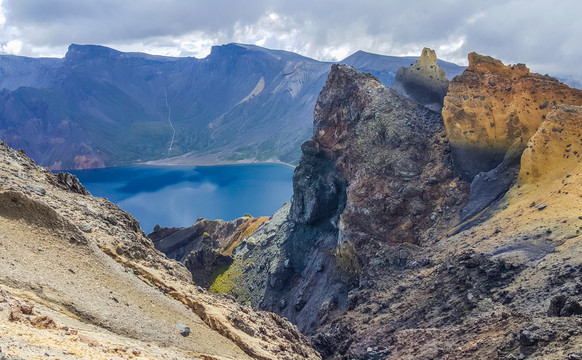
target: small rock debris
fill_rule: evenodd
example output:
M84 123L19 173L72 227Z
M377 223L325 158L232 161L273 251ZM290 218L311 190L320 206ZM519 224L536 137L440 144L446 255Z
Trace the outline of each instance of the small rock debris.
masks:
M182 322L178 322L176 325L176 327L182 336L186 337L189 336L190 332L190 328L183 323Z

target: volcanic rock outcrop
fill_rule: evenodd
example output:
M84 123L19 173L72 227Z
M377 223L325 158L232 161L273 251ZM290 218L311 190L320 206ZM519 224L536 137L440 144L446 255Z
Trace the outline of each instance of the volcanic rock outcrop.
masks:
M574 356L582 352L580 322L574 310L553 310L561 303L569 309L576 309L581 299L582 283L577 275L582 267L580 259L580 192L577 186L580 116L580 107L560 107L547 114L547 121L537 129L522 157L523 164L517 184L512 180L505 185L509 192L491 201L482 220L448 238L443 229L452 228L467 200L468 184L455 177L449 156L446 135L439 139L438 120L431 131L423 130L421 123L431 129L430 113L401 113L404 103L383 99L386 109L368 100L378 90L372 81L353 81L364 86L356 87L350 82L362 75L333 70L316 106L314 142L328 158L336 159L335 166L346 182L346 204L339 218L335 262L310 263L318 258L308 257L306 269L327 276L334 276L332 269L350 269L352 277L343 278L347 295L345 306L340 292L333 298L324 300L314 289L321 285L313 280L295 294L300 301L283 303L279 311L300 324L308 316L297 309L307 308L307 315L316 309L323 320L310 333L325 359L347 353L344 358L418 358L453 357L457 358L532 357L556 358ZM391 132L416 149L422 149L423 159L408 156L403 145L375 147L381 128L373 127L373 131L362 131L362 127L384 117L390 118ZM517 144L511 148L505 159L490 176L499 175L501 171L513 172L509 179L515 179L515 168L524 146ZM405 165L427 169L408 177L388 159L401 159ZM432 212L423 212L414 207L414 196L418 196ZM560 90L577 92L548 79L558 90L546 89L550 94ZM293 276L296 268L293 264L288 286L302 286ZM417 141L406 137L406 129L397 125L411 126ZM292 249L300 248L301 242L291 234ZM338 88L353 89L349 101ZM390 213L390 204L408 205ZM377 111L372 118L365 117L367 108ZM296 173L311 155L306 153ZM296 187L290 217L298 197ZM366 146L362 152L354 152L363 142ZM294 306L295 315L283 305ZM295 221L294 230L304 228ZM319 310L312 301L318 298ZM386 172L378 171L389 164ZM310 279L305 272L301 279ZM369 158L354 155L369 154Z
M448 89L449 83L446 72L441 66L437 64L437 59L435 51L428 48L424 48L418 60L413 63L410 67L401 67L397 72L392 89L412 100L422 104L434 111L440 112L443 106L443 101Z
M582 357L582 320L579 316L582 300L582 215L581 164L578 156L582 145L580 106L547 106L537 98L541 121L535 127L524 114L530 107L520 94L564 94L564 101L578 102L577 92L548 77L530 74L524 66L505 67L493 59L471 55L472 68L456 80L448 106L458 100L457 114L449 111L444 123L439 114L381 85L374 77L345 66L333 66L314 111L314 136L302 146L303 156L295 172L293 202L286 205L233 248L233 262L209 288L235 295L237 300L284 315L308 335L324 359L491 359L540 358L557 359ZM499 158L488 167L477 166L484 153L456 146L457 156L464 156L465 162L454 161L447 134L459 139L448 125L465 122L467 132L482 128L481 117L489 111L485 98L498 110L513 106L526 125L504 137L504 147ZM508 81L504 94L515 92L517 99L500 94L494 88L503 81ZM498 79L495 85L478 82L484 79ZM468 89L467 97L456 91Z
M15 151L0 142L0 262L0 357L33 359L46 356L67 359L126 359L140 357L154 359L314 359L321 358L292 324L276 315L236 304L227 297L213 295L193 285L191 273L178 262L169 259L155 249L134 218L105 199L89 196L73 175L56 175L36 165L20 151Z
M483 56L473 52L468 55L469 65L462 75L456 77L451 81L442 112L454 160L465 179L470 180L479 173L488 171L499 165L508 149L518 140L524 145L537 129L554 106L563 104L582 105L582 91L571 88L550 77L533 73L523 64L505 65L500 61L487 56Z
M453 204L458 200L453 196L448 200L452 204L442 204L443 199L450 195L450 183L455 181L448 155L448 146L443 130L441 118L422 107L403 99L394 92L384 87L373 77L345 67L334 67L316 105L314 120L314 138L303 145L304 156L294 176L294 193L291 210L291 220L300 223L304 222L302 215L308 213L320 215L318 220L332 221L338 229L340 240L347 239L357 248L361 245L369 246L371 242L392 244L405 243L422 243L421 235L426 229L418 219L428 218L435 209ZM316 169L321 173L318 161L322 158L332 162L331 173L342 178L344 185L338 179L328 183L302 173L307 169ZM336 190L311 204L304 199L313 199L312 193L322 194L318 187L323 185L325 189L332 188ZM340 204L335 212L328 210L328 203Z
M232 251L241 241L252 233L257 227L268 219L267 217L254 218L249 215L232 221L199 219L193 226L186 228L165 228L156 226L153 232L148 235L156 248L166 254L169 258L174 259L184 264L188 270L192 273L194 282L202 287L207 288L213 283L222 270L233 262Z
M376 291L376 276L386 268L405 268L407 263L424 264L422 258L415 261L410 251L435 241L437 236L458 221L459 206L465 201L467 186L454 175L442 119L439 115L385 87L372 76L343 65L334 65L315 107L313 139L302 145L303 156L294 176L294 193L291 205L286 205L233 250L234 262L216 281L211 288L223 288L243 302L247 301L264 309L271 309L295 322L302 331L313 336L324 356L343 354L347 356L360 356L366 352L366 343L353 343L354 336L361 331L345 320L344 315L354 306L354 302L364 291ZM342 335L326 333L332 328Z

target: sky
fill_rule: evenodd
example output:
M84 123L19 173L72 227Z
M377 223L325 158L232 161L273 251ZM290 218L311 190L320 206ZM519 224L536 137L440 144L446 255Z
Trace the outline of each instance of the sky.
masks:
M319 60L338 61L359 50L394 56L418 56L424 46L435 49L439 58L463 65L467 65L467 54L472 51L495 57L506 63L524 63L538 73L572 77L582 82L582 0L576 0L372 0L331 1L321 0L26 0L0 0L0 54L63 57L70 43L104 45L123 51L135 51L161 55L205 57L212 46L235 42L293 51Z

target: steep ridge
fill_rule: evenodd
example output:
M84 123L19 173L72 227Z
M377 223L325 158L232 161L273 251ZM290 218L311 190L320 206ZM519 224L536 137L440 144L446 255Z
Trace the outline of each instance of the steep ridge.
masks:
M349 67L334 66L316 105L314 116L314 137L302 146L303 157L294 175L294 193L287 220L289 229L281 246L276 265L266 263L268 273L265 292L260 303L265 308L277 310L296 323L305 332L312 335L324 358L344 354L348 357L359 357L365 354L371 339L358 339L370 329L365 320L346 316L358 303L371 304L366 299L383 288L380 284L391 277L383 273L388 267L399 269L413 259L410 250L431 243L436 235L457 221L457 206L464 201L464 184L454 176L441 117L423 106L405 99L395 92L382 86L373 76L361 73ZM252 236L259 244L270 233L263 234L260 227ZM390 351L378 348L377 356L386 356Z
M386 267L399 269L413 258L409 251L435 241L437 235L457 222L459 205L464 201L466 185L454 176L442 119L439 115L385 87L371 75L359 72L349 66L334 65L316 105L314 116L314 137L302 145L303 157L295 172L293 200L233 249L234 263L214 282L228 285L216 287L237 296L239 300L278 312L296 323L302 331L313 336L323 355L361 356L366 350L366 342L355 343L353 339L367 329L363 322L349 320L345 315L365 292L378 292L377 277ZM419 258L415 266L424 262Z
M582 107L542 101L534 114L542 120L535 126L520 112L521 132L497 138L503 145L499 161L474 178L468 176L483 159L482 154L461 146L455 148L467 161L456 161L453 140L458 133L448 125L466 123L466 130L485 128L489 119L488 110L481 97L494 104L496 110L512 107L529 110L521 94L544 94L544 99L576 103L579 93L554 80L527 72L525 66L505 67L492 58L472 56L472 67L450 85L443 112L451 117L445 118L383 86L374 77L346 66L334 65L316 105L314 116L314 136L302 146L303 156L294 174L294 198L233 249L234 262L213 283L223 285L214 289L232 294L239 300L286 316L311 338L324 359L357 359L512 358L574 359L582 356L582 297L580 233L582 229L580 174ZM476 220L460 210L475 202L475 196L493 191L495 196L480 204ZM509 80L518 100L500 94L492 89L502 83L501 79ZM521 88L530 82L538 87L537 91ZM496 78L495 86L481 78ZM464 88L470 92L465 98L459 90ZM453 102L458 112L450 111ZM492 190L484 184L496 184Z
M227 297L212 295L192 285L191 275L185 267L159 253L144 235L135 219L105 199L90 196L72 175L56 175L36 165L20 151L13 150L0 143L0 176L2 180L0 187L0 257L3 265L0 269L0 356L34 358L47 354L65 359L89 358L94 359L124 359L140 357L154 359L315 359L320 358L306 340L289 322L273 314L255 311L236 304Z
M465 72L451 81L450 87L444 101L443 116L455 162L468 181L480 172L486 172L499 165L508 149L518 140L524 145L544 120L553 106L563 104L582 105L582 91L567 86L550 77L532 73L524 64L504 65L501 61L474 53L468 55L469 65Z
M34 59L11 56L0 56L0 138L15 148L22 148L41 165L56 169L77 169L119 165L160 159L165 164L210 164L243 161L279 161L296 164L301 154L300 145L311 136L313 108L318 94L325 82L331 63L321 62L286 51L271 50L252 45L234 44L213 47L211 53L204 59L190 57L176 58L134 53L125 53L99 46L73 44L63 59ZM359 63L373 73L390 72L383 78L391 84L398 67L414 60L363 53L343 61ZM447 64L461 73L463 67Z

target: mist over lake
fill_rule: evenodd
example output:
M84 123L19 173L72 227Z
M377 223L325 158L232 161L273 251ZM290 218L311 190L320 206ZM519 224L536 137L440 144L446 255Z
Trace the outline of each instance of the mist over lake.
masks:
M72 171L92 195L107 198L138 219L143 230L148 234L156 224L167 227L179 227L190 226L200 217L215 219L232 220L248 213L254 216L268 216L275 212L285 202L291 200L293 168L277 164L247 164L243 165L199 166L134 166Z

